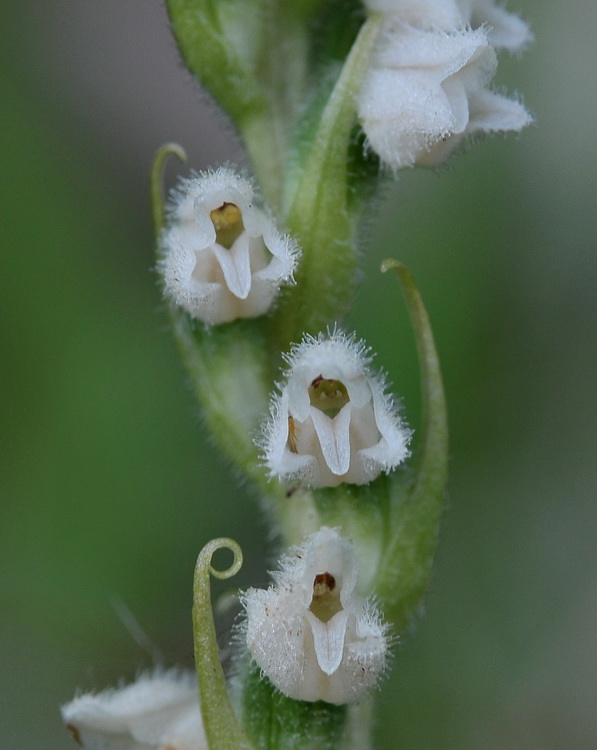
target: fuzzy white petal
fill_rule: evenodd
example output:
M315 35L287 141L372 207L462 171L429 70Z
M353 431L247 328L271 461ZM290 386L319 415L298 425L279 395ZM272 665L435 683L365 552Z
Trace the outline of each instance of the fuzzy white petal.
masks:
M273 574L275 585L266 590L250 589L242 596L246 613L245 634L249 652L263 672L280 691L294 699L309 701L321 700L338 704L356 701L364 697L377 683L385 668L389 648L386 629L376 608L356 593L358 567L352 544L336 529L324 527L306 539L306 543L281 559L281 569ZM331 588L324 596L331 596L337 609L330 618L324 617L315 604L320 580L327 581Z
M169 209L167 226L160 239L161 257L157 267L163 279L165 294L194 317L210 324L220 324L239 318L254 317L266 313L272 305L281 285L291 283L298 256L297 246L289 237L281 234L265 211L254 205L255 198L252 183L229 169L221 168L214 172L203 173L181 181L174 193ZM226 246L220 243L212 214L231 204L239 213L238 233Z
M172 671L141 676L135 683L122 688L107 690L97 694L81 695L62 707L63 720L77 741L88 750L184 750L208 750L200 713L196 676Z

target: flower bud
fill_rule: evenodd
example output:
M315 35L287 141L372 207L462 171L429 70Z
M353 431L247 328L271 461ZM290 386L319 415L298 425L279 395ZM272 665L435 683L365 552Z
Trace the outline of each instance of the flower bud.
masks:
M272 575L276 584L267 590L249 589L242 599L246 612L246 641L250 654L262 671L281 692L293 699L343 704L360 700L376 685L385 668L389 649L387 631L377 608L356 593L357 577L357 560L351 544L337 529L324 527L307 538L303 547L296 548L280 561L280 570Z
M366 485L384 471L389 471L405 460L410 433L402 424L395 410L392 398L384 390L384 378L370 373L366 346L338 331L328 337L321 335L317 339L309 336L286 357L289 367L279 393L273 398L270 418L263 430L262 448L271 474L283 479L298 480L313 486L335 486L342 482Z
M143 675L134 683L123 688L107 690L101 693L81 695L62 707L63 720L77 742L88 750L203 750L207 750L207 741L204 733L200 711L196 676L169 671Z
M213 172L204 173L180 181L169 207L169 220L160 240L161 258L157 267L163 278L165 294L192 316L209 324L221 324L238 318L257 317L269 310L282 284L291 282L298 255L297 245L289 237L281 234L270 217L253 203L255 197L252 183L226 167Z

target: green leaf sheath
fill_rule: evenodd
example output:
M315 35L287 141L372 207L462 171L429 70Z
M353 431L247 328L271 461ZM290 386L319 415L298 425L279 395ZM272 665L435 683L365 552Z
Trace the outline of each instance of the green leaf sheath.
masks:
M297 284L284 294L275 320L278 342L284 351L291 342L300 340L304 332L317 333L343 315L352 301L356 287L357 256L355 238L359 215L350 205L347 158L355 124L356 110L355 98L367 69L370 53L379 30L379 17L371 16L362 27L322 113L309 150L304 157L304 165L289 212L287 223L291 234L297 238L302 249L302 256L296 276Z

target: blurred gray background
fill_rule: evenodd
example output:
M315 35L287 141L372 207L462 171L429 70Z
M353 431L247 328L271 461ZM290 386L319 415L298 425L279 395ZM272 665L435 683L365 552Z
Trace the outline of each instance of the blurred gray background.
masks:
M182 67L159 0L5 0L0 11L0 116L3 145L0 172L1 324L0 745L15 750L74 748L57 709L78 688L101 688L152 664L152 650L135 641L123 621L131 611L167 665L191 665L190 584L197 551L213 535L233 536L243 545L247 561L238 585L264 584L270 559L264 526L254 503L208 444L167 328L152 268L153 245L147 186L150 160L158 145L172 139L184 145L195 169L243 159L232 130ZM378 714L377 746L389 750L589 750L597 746L597 633L596 378L597 56L594 43L597 7L592 0L557 3L521 0L508 6L531 21L537 44L520 59L502 58L497 84L521 93L537 122L519 137L487 139L440 171L406 171L387 195L365 262L367 277L349 322L375 350L404 401L407 420L418 425L418 390L413 345L396 283L377 272L381 259L399 256L414 272L435 326L448 391L452 430L450 495L424 620L400 645Z

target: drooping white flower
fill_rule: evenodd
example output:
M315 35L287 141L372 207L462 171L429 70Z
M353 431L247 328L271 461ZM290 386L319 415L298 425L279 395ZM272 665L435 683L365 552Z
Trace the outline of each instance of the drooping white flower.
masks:
M81 695L62 707L63 720L77 742L88 750L208 750L201 718L196 677L192 674L169 671L144 675L135 682L123 688L106 690L98 694Z
M269 310L282 284L291 283L298 256L297 246L289 237L281 234L265 211L254 205L255 197L252 182L226 168L221 168L214 172L204 173L181 180L169 209L169 222L160 240L161 254L158 269L163 278L165 294L194 317L210 324L221 324L238 318L257 317Z
M283 479L298 480L313 486L334 486L342 482L364 484L373 480L383 471L391 471L406 458L410 432L402 424L395 410L392 399L384 390L384 378L371 373L365 346L339 331L329 336L308 337L285 358L289 366L279 393L273 398L270 418L263 430L262 449L271 474Z
M438 164L465 138L478 132L519 131L531 122L531 117L521 103L491 91L488 87L497 69L497 59L494 47L521 48L531 39L526 23L486 0L370 0L370 7L386 13L377 46L358 98L358 113L370 147L389 166L396 169L416 164L431 166Z
M358 572L356 556L351 544L337 529L324 527L307 538L304 546L294 549L280 561L280 571L272 573L275 585L266 590L249 588L242 599L246 612L246 641L250 654L262 671L281 692L294 699L342 704L357 701L365 696L377 683L385 668L389 649L387 629L377 608L356 593Z

